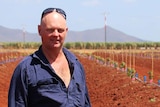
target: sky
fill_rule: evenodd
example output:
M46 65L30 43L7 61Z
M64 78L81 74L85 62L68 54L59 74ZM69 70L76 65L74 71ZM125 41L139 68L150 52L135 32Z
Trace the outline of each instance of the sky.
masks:
M108 26L132 36L140 38L140 39L158 42L160 41L160 11L159 13L160 7L160 0L0 0L1 1L0 6L0 11L1 15L0 21L0 25L8 28L15 29L20 29L33 33L37 33L37 26L40 22L40 20L41 14L43 10L49 7L54 7L63 9L66 13L67 15L67 23L69 30L78 31L90 30L92 29L103 28L105 24ZM104 18L106 14L106 22L105 22Z

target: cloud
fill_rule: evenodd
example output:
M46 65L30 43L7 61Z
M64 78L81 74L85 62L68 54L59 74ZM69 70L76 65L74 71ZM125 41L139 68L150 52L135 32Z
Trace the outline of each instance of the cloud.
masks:
M100 5L100 0L86 0L81 4L84 6L91 6L92 7Z

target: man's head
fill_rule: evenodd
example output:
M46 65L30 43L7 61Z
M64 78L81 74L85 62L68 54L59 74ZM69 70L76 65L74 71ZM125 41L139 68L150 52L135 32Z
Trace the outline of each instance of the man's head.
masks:
M66 22L66 16L65 12L61 9L57 8L49 8L45 9L42 13L40 25L38 25L39 36L40 34L42 41L42 47L44 47L50 49L57 48L61 48L63 44L68 30Z

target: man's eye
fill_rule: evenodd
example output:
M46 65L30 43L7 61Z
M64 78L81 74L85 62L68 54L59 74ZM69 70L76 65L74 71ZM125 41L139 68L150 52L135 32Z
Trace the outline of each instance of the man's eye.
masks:
M64 29L58 29L59 34L60 33L64 32Z
M51 33L54 32L54 29L47 29L47 32Z

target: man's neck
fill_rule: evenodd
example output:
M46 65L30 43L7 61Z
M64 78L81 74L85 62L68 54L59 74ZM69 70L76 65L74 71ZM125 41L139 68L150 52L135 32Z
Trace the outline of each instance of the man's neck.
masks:
M52 63L57 60L63 56L63 52L62 49L48 49L42 46L42 50L47 59L50 63Z

